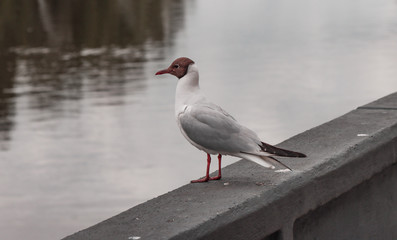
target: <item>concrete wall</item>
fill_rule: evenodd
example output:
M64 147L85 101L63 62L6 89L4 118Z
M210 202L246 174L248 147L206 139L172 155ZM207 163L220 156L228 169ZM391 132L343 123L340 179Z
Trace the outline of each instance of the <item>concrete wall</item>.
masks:
M65 238L69 240L85 239L132 239L139 236L141 240L152 239L245 239L256 240L284 239L397 239L397 92L352 111L336 119L302 133L278 145L308 154L308 159L280 159L295 171L288 173L277 173L247 161L242 160L223 169L223 180L200 184L189 184L180 188L132 208L103 222Z
M370 179L362 183L335 199L309 212L296 220L294 224L294 239L298 240L313 239L397 239L397 163L389 168L375 175Z

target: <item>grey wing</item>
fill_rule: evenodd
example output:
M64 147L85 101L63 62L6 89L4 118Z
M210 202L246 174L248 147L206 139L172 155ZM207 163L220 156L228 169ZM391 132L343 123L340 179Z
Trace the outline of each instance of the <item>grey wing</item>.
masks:
M179 115L179 119L182 129L188 138L197 144L209 150L220 153L256 152L260 149L259 145L261 144L260 140L254 132L247 128L241 125L232 117L223 110L221 112L216 105L194 105L188 107L185 112Z
M206 105L200 105L198 106L202 106L210 108L216 111L218 111L227 117L228 117L237 122L236 119L223 109L219 106L210 102L206 103L204 104Z

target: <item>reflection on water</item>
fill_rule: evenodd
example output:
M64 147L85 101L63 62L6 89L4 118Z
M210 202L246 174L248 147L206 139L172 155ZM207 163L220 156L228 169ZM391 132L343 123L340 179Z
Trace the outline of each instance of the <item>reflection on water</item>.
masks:
M397 8L394 0L362 0L359 5L354 1L331 0L273 1L252 0L248 1L116 0L59 1L43 0L30 1L1 0L0 7L0 232L5 239L57 239L98 222L146 200L189 182L204 173L206 155L189 145L180 134L174 120L173 101L176 79L169 76L153 76L156 71L165 67L176 57L187 56L195 60L200 68L201 86L210 99L218 103L269 143L275 143L337 116L397 89ZM224 171L225 179L233 177ZM227 156L224 162L230 162Z
M13 58L13 54L0 54L0 74L1 78L0 83L0 151L6 149L6 144L10 139L10 131L14 125L13 118L15 114L15 101L14 99L15 95L12 91L13 87L14 87L13 72L15 72L15 61L8 62L8 59Z
M137 91L144 86L140 81L145 80L144 71L146 62L164 58L163 46L172 44L173 36L182 25L184 17L182 3L178 1L63 1L59 2L42 0L23 3L17 1L7 0L0 3L1 14L0 19L0 72L1 76L0 89L0 131L0 147L6 149L14 123L15 107L15 98L26 98L28 104L27 108L40 110L40 116L55 117L63 117L80 111L76 101L86 98L102 98L102 101L98 100L98 104L123 104L121 96Z

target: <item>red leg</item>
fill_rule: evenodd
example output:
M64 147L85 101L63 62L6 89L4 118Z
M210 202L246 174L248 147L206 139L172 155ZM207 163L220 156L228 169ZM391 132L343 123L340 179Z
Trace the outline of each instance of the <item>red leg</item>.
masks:
M221 179L221 163L222 155L220 154L218 154L218 176L214 177L212 177L208 180L217 180Z
M191 183L196 183L205 182L209 181L210 177L209 176L209 172L210 168L211 158L210 154L207 153L207 163L206 176L203 178L196 180L192 180Z

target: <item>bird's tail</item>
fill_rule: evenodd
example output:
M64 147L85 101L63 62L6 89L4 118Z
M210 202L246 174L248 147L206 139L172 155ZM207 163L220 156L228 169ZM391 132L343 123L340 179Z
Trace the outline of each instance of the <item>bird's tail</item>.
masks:
M241 157L245 159L249 160L258 164L262 166L268 168L273 169L277 168L274 166L282 167L289 170L290 171L292 171L292 169L278 160L270 156L266 155L260 155L242 152L239 153L234 156L236 156Z
M287 170L292 171L292 169L280 161L275 158L271 156L260 156L260 158L261 158L265 161L269 163L272 163L272 165L280 165L286 169L287 171L289 171Z
M261 151L255 153L241 152L235 155L236 156L252 161L264 167L274 169L276 165L277 166L281 166L287 170L292 172L292 169L280 161L273 157L274 156L289 157L293 157L302 158L307 156L305 154L280 148L271 145L263 142L262 143L261 141L262 145L260 145Z
M262 142L261 141L262 145L260 145L260 147L263 152L269 153L273 155L284 157L293 157L302 158L306 157L306 155L302 153L284 149L276 147L272 145Z
M258 164L266 168L274 169L275 167L272 163L271 161L267 161L266 157L264 156L260 156L253 154L241 152L235 155L235 156L243 158L247 160L249 160Z

